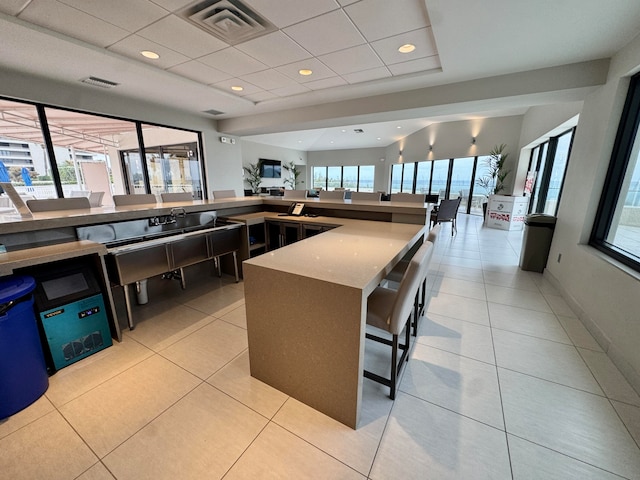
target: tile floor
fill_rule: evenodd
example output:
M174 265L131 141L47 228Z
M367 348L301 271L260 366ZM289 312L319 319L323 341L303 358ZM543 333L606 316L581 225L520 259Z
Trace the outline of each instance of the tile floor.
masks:
M175 282L152 280L149 305L136 308L137 329L125 332L123 342L52 375L47 393L33 405L0 424L0 479L23 479L305 479L601 479L640 478L640 399L550 284L540 275L517 268L522 234L483 228L479 217L459 215L458 235L451 237L449 224L443 227L429 277L430 300L395 402L388 399L385 388L365 379L361 427L353 431L249 376L242 284L189 270L188 289L182 292ZM378 346L367 344L367 368L378 368L386 353Z

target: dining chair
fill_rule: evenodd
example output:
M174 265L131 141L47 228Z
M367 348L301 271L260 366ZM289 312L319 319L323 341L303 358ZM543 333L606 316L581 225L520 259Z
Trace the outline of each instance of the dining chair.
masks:
M211 192L214 200L218 199L229 198L235 198L236 196L235 190L215 190Z
M382 193L380 192L351 192L351 200L362 201L381 201Z
M170 192L166 193L160 193L162 203L180 202L193 201L193 197L191 192Z
M306 189L304 190L284 190L284 194L283 198L286 199L303 199L307 198L307 191Z
M50 199L34 199L26 201L27 207L33 212L42 212L67 210L86 209L90 209L91 207L88 197L81 197L62 198Z
M386 386L390 387L390 398L394 400L397 388L397 380L404 364L407 360L410 348L411 326L411 320L415 310L415 299L423 273L427 267L433 253L433 244L427 241L422 244L411 259L397 290L379 286L368 296L366 321L368 325L391 334L391 339L371 333L366 333L365 338L387 345L391 346L390 379L364 369L364 377ZM404 344L400 343L399 337L405 331ZM402 352L398 358L399 350Z
M457 233L456 222L457 212L462 199L463 198L459 197L455 199L443 199L437 209L434 209L431 214L430 223L433 225L445 222L452 222L452 237L456 231Z
M157 204L157 197L153 194L127 194L125 195L113 195L113 200L116 207L119 206L139 205L148 204Z
M425 194L396 193L392 193L390 197L390 201L395 202L414 203L425 204Z
M332 191L324 190L320 191L319 194L319 199L322 200L343 200L345 199L346 191L342 189L337 191L337 189Z

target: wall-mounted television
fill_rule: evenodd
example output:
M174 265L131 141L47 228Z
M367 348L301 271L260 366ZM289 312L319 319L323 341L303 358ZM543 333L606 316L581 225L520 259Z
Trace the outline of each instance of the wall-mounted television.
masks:
M260 169L260 176L264 178L281 178L281 161L265 159L259 159Z

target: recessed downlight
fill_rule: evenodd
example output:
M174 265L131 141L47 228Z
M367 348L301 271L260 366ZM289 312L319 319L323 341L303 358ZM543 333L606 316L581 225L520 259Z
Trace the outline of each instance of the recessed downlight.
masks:
M244 90L243 86L235 85L230 88L234 91L239 92Z
M298 73L303 76L307 76L312 75L313 71L309 69L300 69Z
M159 59L160 57L160 55L155 52L145 50L140 52L141 55L149 59Z
M413 52L416 48L415 45L411 44L404 44L398 48L398 51L401 53L409 53Z

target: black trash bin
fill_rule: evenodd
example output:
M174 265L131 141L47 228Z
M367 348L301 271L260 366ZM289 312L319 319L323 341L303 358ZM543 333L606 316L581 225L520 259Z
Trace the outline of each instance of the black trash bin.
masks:
M33 307L33 291L35 287L35 280L28 276L0 277L0 419L8 417L23 409L41 397L47 389L49 384L46 366L36 318Z
M520 266L522 270L539 272L543 272L547 262L556 222L556 217L551 215L535 213L525 216L524 225L523 241L520 259Z

